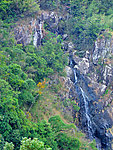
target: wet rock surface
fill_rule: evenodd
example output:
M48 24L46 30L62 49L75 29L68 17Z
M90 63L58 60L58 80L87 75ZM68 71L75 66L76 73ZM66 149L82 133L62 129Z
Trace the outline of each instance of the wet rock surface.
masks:
M99 148L102 149L100 148L107 149L105 150L111 149L111 144L113 137L109 131L107 131L107 129L112 127L113 123L113 121L108 112L107 111L103 111L103 106L101 102L98 102L99 97L98 97L92 89L93 88L88 87L87 77L84 77L83 74L81 74L79 70L76 69L76 76L74 81L75 85L75 91L79 98L78 102L80 107L79 116L79 126L87 134L90 139L96 138L97 141L100 141L100 145ZM75 68L72 68L73 72Z
M111 94L113 90L113 83L112 85L113 79L113 57L112 59L113 53L113 49L112 38L111 40L101 39L102 40L97 39L93 52L93 53L86 52L86 53L85 57L81 58L78 56L76 56L76 51L72 53L71 54L71 62L74 62L72 66L73 73L76 69L75 82L74 80L75 86L75 91L79 98L79 104L80 108L79 115L79 125L83 131L87 133L87 134L91 139L94 138L96 139L98 149L106 149L104 150L112 149L111 145L113 138L113 136L108 129L113 127L113 113L109 113L109 109L113 107L113 102L112 104L113 99L113 95Z

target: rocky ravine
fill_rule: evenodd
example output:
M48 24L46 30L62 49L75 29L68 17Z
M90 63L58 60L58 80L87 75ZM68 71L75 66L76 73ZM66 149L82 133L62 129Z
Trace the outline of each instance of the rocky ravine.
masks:
M77 54L75 49L74 51L74 45L70 42L65 41L67 34L63 34L61 33L64 40L63 47L69 52L70 56L70 65L66 67L67 76L66 78L62 78L62 82L64 82L64 86L67 90L66 91L65 96L62 96L62 91L60 95L62 99L68 98L72 101L76 101L76 102L80 108L78 116L79 122L79 126L91 139L95 138L97 142L98 149L106 149L104 150L112 149L111 144L113 137L108 129L113 127L113 122L113 37L106 39L103 35L102 39L97 39L95 43L94 48L91 52L87 51L85 57L81 58ZM35 18L26 18L25 21L17 22L17 25L14 30L16 40L17 44L21 44L26 45L32 42L37 47L41 45L41 41L47 33L44 28L45 21L50 31L57 34L61 34L60 33L58 26L61 19L62 21L66 17L59 16L54 12L47 12L43 11L43 12L39 14ZM76 112L71 105L69 108L64 108L63 111L73 116L73 118L76 117Z
M80 124L81 128L86 132L87 132L90 138L96 138L98 149L102 148L108 150L108 149L112 149L110 143L111 143L113 138L111 134L107 129L112 128L113 122L113 43L112 38L110 39L105 39L103 36L103 39L98 39L95 43L94 50L91 51L93 52L86 52L86 56L83 58L76 56L76 51L71 52L71 57L72 65L73 63L72 69L74 73L75 79L74 81L77 94L79 96L80 102L79 106L80 106L79 116Z

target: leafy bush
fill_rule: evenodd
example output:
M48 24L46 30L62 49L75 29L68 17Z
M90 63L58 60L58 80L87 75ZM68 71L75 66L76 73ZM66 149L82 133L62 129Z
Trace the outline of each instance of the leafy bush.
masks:
M56 139L58 144L58 148L61 150L64 149L69 150L67 149L74 150L79 150L81 143L77 138L69 136L66 132L72 129L72 128L76 130L76 126L75 128L74 124L66 124L61 120L60 116L54 116L50 118L49 121L52 127L53 131L55 131Z
M14 147L13 143L10 143L6 142L4 148L4 150L13 150L14 148Z
M20 150L26 150L24 149L28 150L32 150L30 149L34 150L53 150L50 148L45 148L47 149L43 148L45 147L43 142L38 140L37 138L34 138L32 141L31 138L27 139L28 138L23 138L21 142L23 144L20 146Z
M58 146L59 150L65 149L66 150L70 150L68 149L73 150L79 150L81 144L79 140L78 139L67 136L67 134L63 133L59 133L57 137Z
M39 6L38 5L35 1L36 0L11 0L7 1L5 0L1 0L0 3L0 9L1 15L0 13L0 18L5 19L9 17L16 17L16 15L18 15L22 13L27 11L28 12L33 12L39 10Z

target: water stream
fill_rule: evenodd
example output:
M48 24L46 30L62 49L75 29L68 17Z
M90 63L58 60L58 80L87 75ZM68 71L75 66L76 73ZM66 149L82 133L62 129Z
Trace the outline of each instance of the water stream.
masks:
M36 29L35 27L35 32L33 42L33 44L36 48L37 46L37 44L38 34L36 30Z
M87 121L86 123L87 125L88 135L92 140L93 135L92 137L92 125L89 113L88 108L89 110L88 106L89 108L88 103L89 99L88 96L87 96L82 88L83 87L79 87L81 86L77 84L78 79L77 76L76 69L73 68L74 75L74 79L75 87L79 89L80 90L79 95L79 96L82 95L83 103L84 103L84 107L85 111L83 112L85 112L85 116Z
M41 41L41 40L43 37L42 29L43 27L43 22L40 22L39 24L39 28L38 30L35 26L35 32L33 41L33 45L36 47L40 45Z
M86 117L87 121L87 125L89 137L92 138L92 124L88 110L89 108L88 107L88 103L89 99L86 95L82 88L80 86L80 88L84 102L85 112Z
M40 22L39 27L41 39L42 39L43 35L42 32L42 28L43 22Z
M83 129L83 131L87 133L87 135L91 141L92 140L95 139L96 141L97 149L99 150L103 149L101 148L102 146L101 139L98 138L98 135L96 138L95 133L95 128L98 128L95 123L92 117L92 110L95 110L94 106L91 104L96 101L96 97L92 90L88 86L87 78L85 78L85 76L81 74L79 70L76 69L78 68L74 68L74 65L72 59L70 62L70 67L72 68L74 76L74 82L73 80L75 87L75 91L77 95L79 98L79 103L80 109L79 113L80 125L81 129Z
M73 71L74 71L74 76L75 82L74 82L76 85L77 81L77 76L75 68Z

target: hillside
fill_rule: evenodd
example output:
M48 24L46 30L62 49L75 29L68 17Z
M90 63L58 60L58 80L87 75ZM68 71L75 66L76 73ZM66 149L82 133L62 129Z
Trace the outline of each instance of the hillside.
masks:
M9 150L77 150L97 150L112 150L113 134L113 52L113 2L105 0L59 0L55 1L51 0L42 0L38 1L34 0L1 0L0 3L0 149Z

